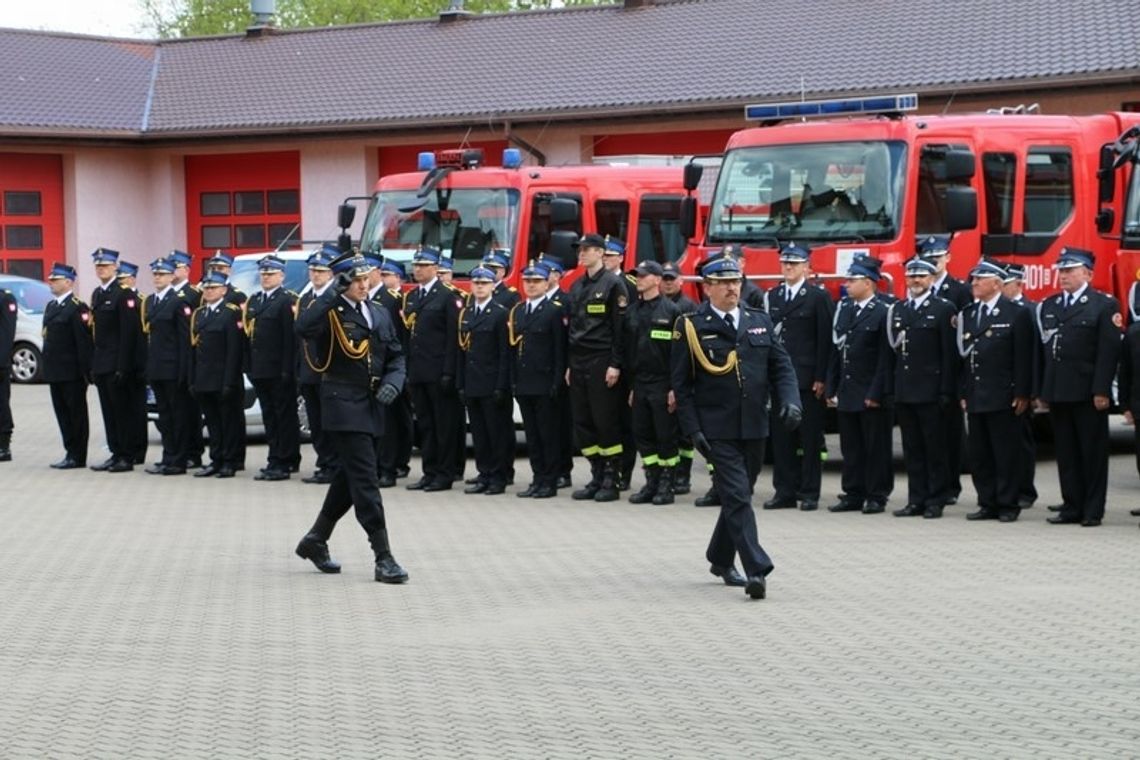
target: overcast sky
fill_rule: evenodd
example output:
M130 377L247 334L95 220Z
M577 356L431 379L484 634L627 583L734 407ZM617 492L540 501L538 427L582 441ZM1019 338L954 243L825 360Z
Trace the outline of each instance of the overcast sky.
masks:
M97 35L129 37L149 37L153 34L144 27L137 0L73 0L69 3L50 0L0 0L0 28L22 28L72 32Z

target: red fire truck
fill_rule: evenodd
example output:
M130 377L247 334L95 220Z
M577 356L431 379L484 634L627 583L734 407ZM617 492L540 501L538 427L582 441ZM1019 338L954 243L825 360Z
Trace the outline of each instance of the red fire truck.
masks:
M680 212L682 200L689 194L682 186L683 167L575 166L552 167L523 165L520 150L507 148L500 167L484 166L482 150L472 148L420 154L419 171L387 175L379 180L369 201L359 249L406 264L419 246L433 246L452 259L456 283L462 282L487 251L497 248L509 250L513 263L507 281L517 286L523 266L540 255L560 260L567 269L567 281L573 280L577 257L572 244L586 230L615 236L625 241L627 269L640 260L675 261L683 256L689 240L681 233ZM351 206L342 206L340 224L343 229L351 223Z
M949 270L963 278L981 255L1025 264L1028 295L1035 300L1057 289L1056 274L1051 265L1063 245L1093 250L1097 260L1094 285L1126 299L1130 284L1140 277L1140 200L1137 195L1135 134L1140 114L1112 113L1088 116L1046 116L1021 108L971 115L903 115L918 108L915 94L842 100L767 104L746 107L746 117L762 125L735 133L728 142L708 214L705 234L682 262L683 272L692 273L710 250L729 244L742 245L750 278L778 280L778 247L790 240L813 248L812 267L836 291L851 259L864 252L884 261L885 287L903 293L902 263L914 255L917 242L932 234L954 233ZM1121 142L1130 129L1133 143Z

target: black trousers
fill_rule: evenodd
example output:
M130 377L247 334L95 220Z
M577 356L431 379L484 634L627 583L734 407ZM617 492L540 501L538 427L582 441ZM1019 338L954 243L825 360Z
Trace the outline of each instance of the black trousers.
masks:
M574 426L569 387L560 381L558 397L556 401L558 416L558 443L559 447L558 460L559 476L569 477L573 470L575 453L574 438Z
M848 501L857 503L869 501L885 505L893 488L891 413L888 408L881 407L858 412L837 412L842 460L841 481L843 490Z
M801 499L818 501L820 497L822 470L822 458L825 446L824 433L824 418L825 402L814 395L809 388L800 388L803 418L798 430L788 432L779 419L777 410L773 409L770 418L770 443L773 461L773 486L776 498L782 501Z
M401 393L393 403L385 408L385 427L380 450L378 466L380 474L395 478L397 468L408 468L413 442L413 421L410 402L406 393Z
M627 405L619 382L611 388L604 383L609 357L607 353L575 358L571 363L570 397L576 445L584 456L618 457L623 453L622 407Z
M140 376L129 376L123 383L124 417L121 421L118 433L127 456L138 463L145 461L148 448L148 422L146 404L146 379Z
M11 380L10 372L5 372L0 378L0 448L7 448L9 444L14 428L14 424L10 406Z
M952 404L942 410L944 417L944 442L947 466L949 473L950 497L957 498L961 492L961 474L963 466L964 453L966 450L965 415L957 404Z
M633 433L637 450L646 466L676 466L679 459L678 449L679 427L676 416L668 411L668 388L662 386L634 387L633 396L632 417Z
M187 434L187 458L193 460L201 460L205 450L205 442L202 431L203 427L203 412L196 398L190 394L188 386L185 391L184 402L179 408L183 416L183 421Z
M420 439L423 475L430 481L452 483L459 468L458 429L462 429L464 416L457 394L444 392L438 383L412 383L411 389L417 429Z
M299 384L299 390L305 404L307 418L310 431L311 442L316 455L315 470L331 470L335 462L335 452L331 443L324 432L321 417L321 408L319 391L320 387L319 383Z
M1107 490L1108 462L1108 411L1097 411L1091 400L1086 402L1052 402L1049 407L1054 429L1057 466L1063 502L1060 516L1072 519L1103 519Z
M712 478L721 500L721 508L705 556L711 564L725 567L733 564L734 554L739 554L746 576L767 576L775 566L759 543L755 517L751 502L751 485L759 473L760 464L763 460L764 439L751 440L711 440L711 461L714 467Z
M162 456L160 462L164 466L185 467L188 455L187 437L184 427L184 417L177 412L178 405L184 402L182 390L185 386L174 380L152 380L150 384L155 396L157 416L157 426L162 440Z
M466 397L466 404L471 427L476 465L479 481L494 486L505 486L511 467L508 450L502 432L504 428L512 433L512 448L509 452L513 454L513 426L509 396L504 404L496 403L492 396Z
M951 477L945 448L946 436L944 425L947 418L946 410L935 403L912 404L899 402L895 407L895 414L901 431L904 460L906 468L908 485L907 504L928 507L945 505L951 494Z
M212 466L236 468L239 462L240 444L244 437L244 412L240 391L236 390L228 397L223 397L220 391L208 392L199 392L197 401L205 417L208 434L209 458Z
M125 381L115 382L113 372L94 376L107 445L113 458L119 460L132 461L134 452L126 448L126 442L129 437L126 429L129 424L127 409L128 399L126 393Z
M1020 416L1021 466L1021 472L1019 490L1019 498L1027 504L1032 504L1037 500L1038 494L1035 484L1036 455L1037 451L1036 440L1034 434L1033 417L1032 410L1028 410ZM1140 472L1140 452L1138 452L1138 472Z
M297 414L297 393L295 381L275 378L252 380L262 412L268 447L267 468L287 472L300 463L299 422Z
M990 412L968 414L968 440L972 479L978 495L978 503L981 508L992 510L1016 508L1023 483L1023 450L1021 437L1023 428L1023 416L1016 415L1011 408Z
M555 488L558 476L563 475L561 413L558 401L547 396L519 396L517 399L523 421L528 457L532 471L532 482L534 486Z
M89 435L89 422L86 396L87 384L85 380L50 382L50 395L66 456L80 464L86 464Z
M386 530L386 522L378 481L377 456L381 437L369 433L336 431L329 431L328 435L335 449L337 460L334 473L313 531L327 541L340 518L354 507L357 520L369 536L380 530Z

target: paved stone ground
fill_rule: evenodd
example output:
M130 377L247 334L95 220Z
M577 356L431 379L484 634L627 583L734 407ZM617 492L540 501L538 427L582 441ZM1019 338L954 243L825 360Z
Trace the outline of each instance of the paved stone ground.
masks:
M0 466L0 515L5 530L0 587L0 757L360 758L1135 757L1140 753L1140 534L1127 509L1140 502L1136 471L1126 446L1112 458L1109 518L1100 529L1047 525L1042 505L1011 525L966 523L964 503L939 521L817 512L759 512L760 536L777 563L768 601L753 602L709 576L702 554L715 512L682 504L661 508L443 494L384 491L396 555L411 573L411 584L397 588L373 583L368 545L355 521L341 523L331 547L346 568L340 576L323 576L291 552L315 514L324 489L297 482L220 481L48 469L60 452L45 386L15 388L15 461ZM1055 467L1047 461L1038 470L1043 505L1057 500ZM102 434L92 393L92 462ZM838 491L834 462L826 472L825 497ZM249 462L258 463L265 449L253 445Z

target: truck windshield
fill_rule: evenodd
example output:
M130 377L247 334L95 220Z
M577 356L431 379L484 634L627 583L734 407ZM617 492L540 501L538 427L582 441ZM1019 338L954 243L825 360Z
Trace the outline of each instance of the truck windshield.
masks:
M731 151L726 156L719 175L708 222L708 242L753 242L772 245L774 240L835 241L884 241L897 237L905 172L905 143L876 141L778 145L742 148Z
M500 189L437 189L429 193L426 199L417 199L417 190L378 192L372 200L361 238L361 250L381 255L387 259L408 264L418 246L435 247L452 260L455 275L467 275L491 248L514 248L519 215L519 194L517 190Z
M1127 201L1122 228L1123 237L1133 241L1140 241L1140 163L1133 163L1131 169L1131 177L1127 194Z

